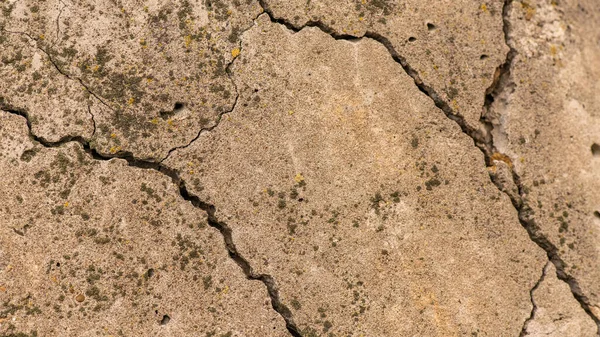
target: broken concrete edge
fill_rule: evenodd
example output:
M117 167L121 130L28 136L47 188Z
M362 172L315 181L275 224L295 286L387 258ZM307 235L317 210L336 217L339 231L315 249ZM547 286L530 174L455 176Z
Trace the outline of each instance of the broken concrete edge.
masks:
M530 322L534 320L538 308L534 296L535 291L540 287L546 276L548 267L551 262L549 260L542 269L542 273L540 277L534 286L530 291L530 297L532 305L531 315L526 319L524 323L519 337L527 336L527 328Z
M245 276L250 280L256 280L262 282L267 289L273 309L283 318L286 323L286 327L292 336L297 337L301 336L299 330L294 322L291 311L279 300L279 293L276 281L271 275L265 274L256 274L249 263L238 251L232 237L232 229L224 222L218 220L215 215L216 210L214 206L203 201L198 197L192 194L188 191L184 180L180 178L178 172L160 163L135 158L133 154L129 152L123 152L112 155L101 154L91 147L89 141L79 136L68 136L56 142L49 142L33 134L27 113L21 111L5 109L0 107L0 111L19 116L24 118L26 122L30 139L35 143L37 143L47 148L53 148L60 147L69 143L74 142L79 143L87 154L94 160L107 161L114 159L122 159L126 161L129 166L144 169L151 169L169 177L178 188L181 198L189 202L195 207L201 209L206 212L208 224L219 231L223 237L224 244L228 252L228 256L241 268Z
M430 98L434 103L448 118L457 123L463 133L472 139L476 147L481 151L484 156L486 166L493 166L493 156L500 156L511 160L507 155L497 152L492 135L493 125L484 118L484 113L493 102L494 97L498 95L508 88L510 74L514 59L518 53L510 41L510 26L509 13L513 4L513 0L504 0L502 13L503 19L503 30L505 42L509 48L504 62L497 67L495 79L491 85L486 91L486 98L482 107L481 128L475 128L467 124L463 116L453 110L450 105L441 98L434 89L423 82L418 73L394 48L387 38L375 32L367 30L363 36L357 36L336 33L334 29L320 21L310 21L299 27L284 18L275 16L264 0L257 0L271 22L282 25L296 34L307 27L315 27L337 40L358 41L364 38L372 39L380 43L387 49L391 56L413 80L418 89ZM556 266L558 279L568 284L573 296L598 327L598 332L600 336L600 318L593 313L589 299L583 293L576 279L565 271L564 262L559 256L557 247L540 232L540 228L531 217L531 209L526 201L526 194L520 177L511 162L509 164L513 180L518 189L518 197L512 196L504 190L490 173L490 179L499 190L508 195L517 213L520 224L527 232L531 240L546 252L549 260ZM531 306L535 307L533 301Z

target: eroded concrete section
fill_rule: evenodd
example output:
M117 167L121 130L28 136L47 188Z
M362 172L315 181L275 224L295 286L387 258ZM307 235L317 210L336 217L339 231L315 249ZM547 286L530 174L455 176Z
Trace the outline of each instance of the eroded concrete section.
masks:
M225 115L218 127L201 135L190 147L173 152L165 164L179 170L190 191L216 207L216 217L230 226L239 252L249 260L256 273L269 273L277 281L282 302L291 309L296 323L304 336L349 335L355 336L416 335L439 336L475 334L501 336L518 335L532 308L529 293L546 261L544 252L530 241L507 197L491 183L480 150L417 87L380 42L367 38L354 42L336 40L314 27L295 33L261 15L256 26L243 35L243 52L232 68L241 96L234 112Z
M541 337L570 337L597 336L597 327L594 321L586 313L581 306L570 293L569 286L557 278L556 269L552 263L548 263L544 270L544 274L543 279L538 286L532 293L534 302L536 307L532 319L527 322L522 336Z
M600 101L597 94L600 89L600 52L598 23L600 19L600 6L596 1L537 1L513 2L509 17L511 23L510 42L516 53L510 72L502 84L503 89L486 117L494 123L494 143L498 150L511 158L511 165L520 177L522 204L520 218L530 226L550 254L559 271L559 276L570 283L572 290L596 318L600 318L600 257L598 247L600 233L600 158L594 144L600 144Z
M94 95L104 103L104 107L92 108L97 128L93 138L94 146L104 154L133 153L136 157L156 161L163 159L172 148L184 146L194 139L200 130L215 124L221 114L232 109L238 94L227 72L228 66L240 52L238 35L249 26L262 9L257 3L245 0L232 2L187 0L183 1L121 1L117 4L110 0L94 1L51 0L47 1L20 1L3 3L3 25L6 30L26 33L30 41L23 40L23 46L35 45L49 56L60 72L82 83Z
M476 129L480 127L479 121L486 91L497 78L496 70L504 61L508 48L504 43L502 14L504 1L463 1L447 0L434 2L415 0L406 1L384 0L349 0L337 1L333 7L330 1L322 0L305 1L301 0L262 0L263 7L276 19L280 19L296 27L318 23L337 35L357 36L372 36L384 41L415 70L420 80L448 104L454 114L462 115L470 126Z
M271 307L271 301L262 283L248 280L233 260L228 257L221 234L215 229L207 226L205 213L181 198L177 186L159 172L131 167L123 160L100 161L91 159L75 141L56 148L46 148L29 140L25 119L2 112L0 116L0 170L3 174L3 182L0 186L2 225L0 229L0 335L9 336L288 336L284 321Z

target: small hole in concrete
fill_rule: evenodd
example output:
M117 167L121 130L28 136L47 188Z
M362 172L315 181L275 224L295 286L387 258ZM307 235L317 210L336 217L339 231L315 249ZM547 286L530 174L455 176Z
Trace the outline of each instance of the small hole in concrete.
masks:
M429 31L433 31L436 30L437 27L433 24L431 23L427 23L427 28Z
M56 267L60 267L61 266L60 262L57 262L56 265Z
M184 108L184 104L182 103L176 102L178 103L175 103L174 107L174 111L176 111L180 110Z
M485 54L483 54L480 56L480 60L484 60L488 58L489 58L489 56Z
M298 201L301 202L305 200L303 198L299 198Z
M160 114L161 118L166 120L167 119L171 117L177 113L181 111L185 108L185 104L183 103L177 102L177 104L176 102L172 111L161 111Z
M154 269L151 268L147 270L147 277L150 278L154 275Z
M594 213L593 213L596 218L600 219L600 212L598 211L594 211Z
M417 40L416 39L415 37L409 37L408 40L409 42L413 42Z
M170 319L171 318L167 315L163 315L163 318L161 320L160 325L165 325L169 323Z
M595 156L600 156L600 145L595 143L593 143L591 147L592 154Z

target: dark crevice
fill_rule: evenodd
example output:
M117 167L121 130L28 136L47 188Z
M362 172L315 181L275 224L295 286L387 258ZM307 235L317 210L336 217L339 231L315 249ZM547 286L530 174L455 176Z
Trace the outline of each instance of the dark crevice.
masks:
M363 38L369 38L377 41L386 47L393 59L402 66L405 71L413 80L418 89L430 98L439 109L443 111L446 116L457 124L465 134L473 140L475 146L482 152L487 166L494 166L494 160L500 159L508 162L514 183L518 188L518 196L513 196L502 188L501 184L490 174L490 178L499 190L508 195L514 207L517 211L520 224L527 232L531 240L546 252L548 259L556 266L558 278L568 284L574 297L585 311L596 323L600 327L600 320L592 314L590 301L583 293L576 279L565 272L565 263L558 254L559 250L542 232L533 217L534 212L527 203L524 187L508 156L498 153L494 145L492 133L494 126L487 118L487 113L498 98L511 92L515 85L511 79L511 68L518 53L510 40L511 25L509 16L513 0L505 0L502 13L503 17L503 30L505 42L510 48L503 63L497 69L491 86L486 90L484 104L479 128L468 125L463 116L453 110L448 103L444 101L434 89L423 82L418 73L394 48L391 42L385 37L376 32L368 31L362 36L356 36L338 33L332 28L320 21L309 21L301 26L297 26L283 18L277 17L263 0L257 0L268 16L271 22L283 25L293 32L298 32L307 27L315 27L337 40L357 41Z
M129 166L145 169L151 169L159 172L171 178L172 182L179 188L179 192L182 198L188 201L194 206L206 212L209 225L217 229L222 234L229 257L234 260L244 273L248 279L261 281L266 287L271 300L272 307L285 320L287 329L293 337L297 337L301 335L293 320L291 311L280 301L278 287L273 277L267 274L258 274L254 272L250 264L238 251L233 241L232 234L232 230L225 222L219 221L215 215L216 211L215 206L202 201L199 197L192 194L186 188L185 181L181 179L177 171L167 166L160 163L138 159L130 152L126 152L122 151L112 155L101 154L91 147L89 140L79 136L66 136L55 142L51 142L37 136L32 132L31 123L27 113L21 110L11 109L4 107L0 107L0 110L5 112L23 117L26 121L30 137L33 141L38 143L47 148L55 148L60 147L68 143L75 142L79 143L87 154L96 160L107 161L116 158L126 160Z
M520 335L520 337L523 337L528 335L527 330L527 328L529 324L535 317L537 310L537 306L535 302L534 293L537 290L544 280L546 275L546 272L550 262L549 262L542 268L542 273L540 277L534 286L530 291L530 298L532 305L532 309L530 315L525 321L522 328Z

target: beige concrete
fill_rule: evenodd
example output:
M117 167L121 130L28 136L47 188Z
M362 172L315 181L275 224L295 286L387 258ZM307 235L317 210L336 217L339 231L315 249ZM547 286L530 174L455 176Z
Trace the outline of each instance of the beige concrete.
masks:
M493 336L515 336L530 313L529 289L534 285L545 262L544 252L529 240L508 198L491 183L480 152L470 139L423 95L380 43L366 38L357 42L337 41L316 28L307 28L296 34L262 16L256 26L243 35L243 53L234 67L235 79L241 89L240 103L212 132L202 134L199 140L186 149L176 151L165 164L178 168L194 193L216 205L217 217L231 225L239 251L247 257L258 273L269 273L278 280L283 302L293 310L295 321L306 336L335 335L367 336L412 335L441 336L478 334Z
M72 136L78 136L91 137L94 128L89 108L93 103L92 99L77 81L71 80L59 73L43 51L37 48L33 42L25 35L16 33L0 32L0 79L0 108L27 111L33 130L37 136L49 141L57 141L63 137Z
M96 161L89 158L75 142L49 150L29 141L24 118L3 113L0 117L0 169L3 174L0 197L3 201L0 210L0 336L17 336L37 332L37 336L211 336L286 336L285 322L271 307L270 301L262 282L247 280L238 266L228 256L220 233L206 224L205 214L180 197L177 189L168 178L157 172L130 167L122 160Z
M353 0L151 0L0 0L0 336L330 336L594 336L600 316L599 259L600 226L600 3L594 0L421 1ZM223 234L206 223L211 207L211 224L221 221L233 230ZM449 118L433 102L458 116ZM483 102L492 87L494 99Z
M165 157L170 149L187 144L196 137L201 128L214 125L220 114L232 109L237 92L225 70L239 52L238 35L252 24L252 20L260 11L258 4L250 1L238 1L234 4L217 1L204 4L197 0L181 1L119 1L118 6L111 0L93 1L51 0L42 2L29 0L15 2L7 14L6 29L25 32L32 38L25 45L33 44L46 51L63 73L79 81L106 105L92 108L97 128L93 138L95 146L103 153L133 152L139 157L157 161Z
M558 279L556 273L556 269L551 262L544 269L544 278L538 287L534 290L533 295L536 308L534 316L526 325L525 336L536 337L574 337L597 336L597 327L594 322L585 312L571 294L568 285Z
M371 1L347 0L336 1L336 5L332 6L329 0L263 0L266 6L276 18L281 18L294 25L300 27L311 21L318 21L330 28L337 34L360 36L373 33L388 40L395 51L407 61L427 86L432 87L443 100L447 102L454 112L464 117L467 123L474 128L479 128L479 121L486 91L492 84L497 69L504 61L508 48L504 42L502 15L503 1L498 0L488 1L451 0L435 1L412 0L406 1L379 0Z
M565 271L576 279L596 314L600 319L600 256L599 252L600 232L600 217L594 215L600 208L600 159L592 150L593 144L600 144L600 102L598 98L600 69L600 31L596 24L600 18L600 7L596 1L579 2L565 1L558 5L545 1L530 1L528 5L516 1L509 17L512 23L511 40L518 54L512 67L510 82L502 98L493 107L492 115L495 124L494 141L500 151L510 156L524 187L524 201L531 210L527 216L539 227L539 232L558 248L558 255L565 263Z

